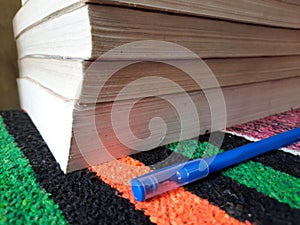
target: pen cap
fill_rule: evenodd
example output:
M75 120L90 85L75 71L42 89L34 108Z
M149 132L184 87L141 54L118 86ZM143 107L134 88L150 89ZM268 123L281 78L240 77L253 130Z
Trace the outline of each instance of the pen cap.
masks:
M166 192L195 181L202 178L207 176L209 173L209 167L206 161L202 159L197 159L189 162L178 164L171 166L158 170L152 172L136 178L131 181L132 192L134 196L137 201L142 201Z

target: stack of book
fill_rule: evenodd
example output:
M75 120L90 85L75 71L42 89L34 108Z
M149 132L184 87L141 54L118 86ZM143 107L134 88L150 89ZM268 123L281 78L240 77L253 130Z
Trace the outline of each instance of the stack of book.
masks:
M64 172L69 172L143 150L147 150L176 141L195 137L202 133L209 132L252 120L300 106L300 5L296 1L260 0L245 1L167 0L163 1L151 0L22 0L23 5L14 19L14 31L18 48L20 77L18 81L21 103L32 119ZM193 104L186 100L187 95Z

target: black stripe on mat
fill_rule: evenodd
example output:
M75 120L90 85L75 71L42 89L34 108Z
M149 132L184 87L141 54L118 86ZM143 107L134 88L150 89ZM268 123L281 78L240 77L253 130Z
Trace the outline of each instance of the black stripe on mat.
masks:
M60 207L69 223L74 224L139 224L152 224L147 216L140 211L136 211L133 205L127 200L117 196L118 193L108 185L103 182L93 173L85 169L67 175L63 174L42 138L27 115L21 111L9 111L0 113L5 122L8 132L13 135L18 145L29 160L32 167L35 172L36 177L40 184L47 192L51 193L54 200Z
M212 203L218 206L232 216L242 221L248 220L258 224L297 224L300 219L300 210L295 209L286 204L280 203L274 199L256 191L255 189L250 189L227 177L217 173L210 176L205 179L186 186L186 189L200 197L207 199Z
M250 221L259 224L297 224L300 219L300 210L294 209L286 204L280 203L274 199L258 192L254 189L251 189L225 176L222 176L220 172L217 172L202 180L186 186L185 188L198 196L209 200L213 204L218 206L233 217L241 221L249 220ZM173 152L164 148L159 148L148 152L133 155L133 158L137 159L147 165L152 165L164 160L168 156ZM236 144L234 144L236 136L231 136L224 139L223 146L229 145L227 149L232 149L232 146L236 147L243 142L243 144L249 142L241 140ZM173 153L173 157L179 161L185 159L179 154ZM203 137L200 137L204 142Z
M162 168L179 163L188 161L190 159L189 158L177 153L165 148L166 147L160 147L153 150L143 152L132 155L130 156L133 158L143 163L147 166L148 166L153 170Z

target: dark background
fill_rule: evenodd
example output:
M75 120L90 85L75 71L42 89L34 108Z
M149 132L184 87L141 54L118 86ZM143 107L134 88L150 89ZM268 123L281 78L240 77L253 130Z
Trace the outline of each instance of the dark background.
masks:
M0 17L0 110L15 109L19 109L19 103L18 96L16 79L18 75L17 58L17 52L13 34L13 29L12 22L13 18L17 11L21 6L21 0L0 0L0 10L1 8Z

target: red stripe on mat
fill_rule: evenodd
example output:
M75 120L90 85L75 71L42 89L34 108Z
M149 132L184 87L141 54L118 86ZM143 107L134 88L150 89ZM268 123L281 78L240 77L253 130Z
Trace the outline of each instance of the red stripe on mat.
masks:
M135 205L136 209L144 211L144 214L150 217L151 222L164 225L169 224L221 224L225 225L234 224L252 224L247 221L243 223L233 218L218 207L211 204L206 200L199 197L181 188L143 202L136 202L132 194L129 182L133 178L151 171L151 169L140 162L130 157L124 157L124 158L97 166L91 167L89 169L97 174L99 178L121 193L122 197L128 199L131 203Z
M267 138L271 136L285 132L285 131L300 127L300 108L284 112L279 114L273 115L254 121L239 125L228 129L228 131L241 135L245 137L249 137L260 140ZM291 145L287 147L290 149L300 151L300 141Z

